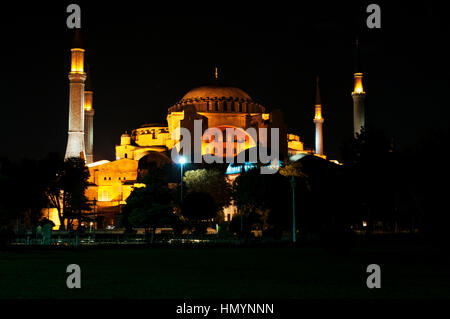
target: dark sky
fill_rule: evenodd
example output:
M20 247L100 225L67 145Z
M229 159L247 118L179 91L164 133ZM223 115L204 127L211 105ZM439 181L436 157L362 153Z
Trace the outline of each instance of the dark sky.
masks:
M81 4L82 26L94 90L95 125L94 155L96 160L114 158L114 144L119 143L121 133L145 123L165 122L168 108L191 89L212 80L214 67L218 65L221 78L227 83L241 88L269 109L282 108L291 131L299 134L306 147L314 147L314 93L315 75L320 75L324 122L324 149L329 158L340 158L339 145L352 134L352 97L355 35L359 34L362 65L365 76L366 106L370 125L395 138L400 148L414 147L432 127L448 127L449 55L449 25L445 22L447 9L428 1L421 4L406 3L395 5L376 2L381 6L382 29L368 29L365 24L368 14L364 11L370 2L349 3L340 0L333 4L317 1L314 6L288 7L284 5L260 8L257 4L245 11L237 4L227 2L208 11L183 10L171 11L129 1ZM67 77L73 31L66 27L66 4L39 4L18 4L13 7L3 8L1 16L2 66L0 81L1 105L0 129L2 144L0 155L16 160L25 157L37 158L54 151L64 153L67 140L69 82Z

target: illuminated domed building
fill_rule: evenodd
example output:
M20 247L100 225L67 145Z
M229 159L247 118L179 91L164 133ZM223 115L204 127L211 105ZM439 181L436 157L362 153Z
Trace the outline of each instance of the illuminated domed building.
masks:
M154 161L156 153L170 161L168 153L178 142L172 134L178 127L183 127L193 131L194 120L202 120L202 131L208 128L217 128L224 131L228 128L240 129L245 135L244 149L256 146L256 141L244 131L251 127L258 129L275 127L280 129L281 134L286 137L284 143L280 143L280 153L293 154L304 151L303 145L298 136L290 135L288 140L282 113L280 111L266 112L265 107L255 101L244 91L236 87L224 86L216 82L210 85L197 87L191 90L181 98L179 102L168 108L167 121L168 125L158 124L144 124L140 127L128 132L123 133L120 138L120 145L115 146L116 160L112 162L99 162L88 164L91 174L88 199L96 199L99 211L116 211L119 206L124 204L135 185L139 185L137 179L139 162L150 156ZM209 147L210 141L202 138L202 155L213 152L215 148ZM237 150L235 149L232 156L236 156ZM108 222L113 222L111 217Z
M179 102L169 108L167 116L167 126L160 124L145 124L131 132L131 134L125 133L121 136L121 144L116 146L116 160L127 158L135 160L139 160L150 153L167 151L173 148L178 141L171 135L177 128L184 127L193 131L194 120L201 120L203 131L209 128L217 128L224 131L228 128L244 131L252 127L256 129L275 127L280 129L280 134L286 135L286 130L282 113L277 110L266 114L265 107L255 101L244 91L236 87L220 85L217 81L215 84L194 88L182 97ZM295 153L304 151L303 145L298 136L289 135L289 137L280 143L280 153ZM256 141L249 135L244 133L245 137L245 149L256 146ZM208 140L204 139L202 143L202 154L211 153L212 149L208 145ZM232 154L236 155L237 150Z
M283 139L279 142L280 155L291 155L301 153L313 153L313 151L303 149L303 143L297 135L287 134L282 112L278 110L266 113L266 108L254 100L244 91L236 87L220 85L217 81L213 84L194 88L187 93L175 104L168 108L167 118L167 125L159 124L144 124L130 132L123 133L120 138L120 144L115 147L116 160L112 162L97 162L88 165L91 173L88 195L89 199L96 199L99 210L115 212L119 206L124 204L132 189L138 185L137 174L139 163L147 157L155 158L155 154L159 154L170 162L169 151L178 143L178 139L172 134L177 128L183 127L193 131L195 120L201 120L203 133L207 128L217 128L224 131L228 128L232 128L243 131L245 138L244 149L255 147L257 142L245 131L249 128L278 128ZM214 153L214 148L209 145L212 141L202 138L202 155ZM238 150L234 148L233 156L237 155ZM225 216L231 217L229 211ZM108 221L112 223L112 218Z
M194 121L200 120L202 133L209 128L216 128L224 132L229 127L242 132L246 140L239 145L244 145L244 150L261 145L260 137L256 136L257 140L245 131L252 127L258 131L262 128L275 128L279 130L278 148L281 159L297 154L311 154L324 158L322 126L323 122L321 101L317 83L314 123L316 127L315 149L304 149L304 144L297 135L287 133L284 115L280 110L266 111L265 107L257 102L248 94L240 88L220 84L218 80L217 68L215 74L215 81L209 85L196 87L188 92L175 104L169 107L166 119L168 124L145 124L121 135L120 144L115 147L115 161L93 161L93 118L94 114L93 91L85 89L84 84L87 75L84 71L84 50L75 41L72 50L72 66L69 74L70 90L69 136L66 156L80 156L86 159L90 171L89 186L86 194L88 199L96 203L96 212L104 219L97 226L112 225L117 223L116 215L120 213L121 207L134 188L143 186L139 183L138 172L139 162L149 157L154 160L171 163L170 150L178 145L180 139L179 135L173 134L179 128L185 128L192 132L194 131ZM214 154L215 148L211 147L213 139L201 136L201 154ZM353 95L357 110L363 110L363 89ZM362 73L357 73L357 83L362 86ZM241 150L235 148L231 152L234 158ZM268 143L264 147L271 148Z

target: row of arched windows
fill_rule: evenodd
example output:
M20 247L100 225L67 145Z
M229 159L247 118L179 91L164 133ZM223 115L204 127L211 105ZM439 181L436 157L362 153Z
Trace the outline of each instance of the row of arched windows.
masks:
M126 180L126 177L118 177L118 180ZM104 177L104 180L111 180L111 177Z
M236 105L237 104L233 101L229 102L225 101L220 102L223 104L223 111L228 112L226 111L237 112L243 112L242 102L237 102L240 104ZM219 111L219 107L218 101L214 101L210 102L208 101L206 105L207 111ZM230 110L228 110L228 105L230 105Z
M239 113L248 112L264 112L264 107L263 107L257 103L250 101L237 101L215 100L210 100L206 101L199 102L191 101L183 101L175 105L169 109L169 112L176 111L182 111L185 105L195 105L199 112L211 111L220 112L222 111L227 112L241 112Z

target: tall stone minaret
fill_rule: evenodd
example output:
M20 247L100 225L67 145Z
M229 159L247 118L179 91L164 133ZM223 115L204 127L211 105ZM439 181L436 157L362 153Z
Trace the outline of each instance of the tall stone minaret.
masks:
M86 85L84 93L84 108L85 116L84 127L85 131L84 131L86 154L86 163L90 164L94 162L93 155L93 121L94 117L93 98L93 94L91 80L90 70L87 64L87 76Z
M363 75L360 64L359 55L359 44L357 38L356 43L356 64L354 76L354 89L352 93L353 103L353 109L354 131L354 137L361 132L361 128L365 126L365 104L364 106L365 98L365 94L362 83Z
M79 157L85 159L84 122L84 83L86 79L86 74L84 71L84 50L82 47L80 30L75 28L75 34L73 44L71 50L71 69L68 76L70 81L69 115L69 124L68 141L65 155L65 159L72 157Z
M317 75L316 82L316 89L315 110L314 122L315 124L315 150L316 154L321 155L323 155L323 129L322 127L324 120L322 116L322 111L320 94L319 87L319 78Z

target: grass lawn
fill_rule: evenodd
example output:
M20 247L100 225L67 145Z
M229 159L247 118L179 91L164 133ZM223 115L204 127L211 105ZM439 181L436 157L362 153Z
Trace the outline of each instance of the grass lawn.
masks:
M448 298L450 294L449 264L422 250L401 248L354 250L345 256L328 253L318 248L304 248L282 247L277 248L251 247L245 248L153 248L107 249L90 248L80 250L12 251L0 252L0 298L201 298L369 298ZM366 285L366 266L373 263L380 264L382 289L368 289ZM70 264L78 264L81 268L81 289L67 289L66 284L66 267Z

